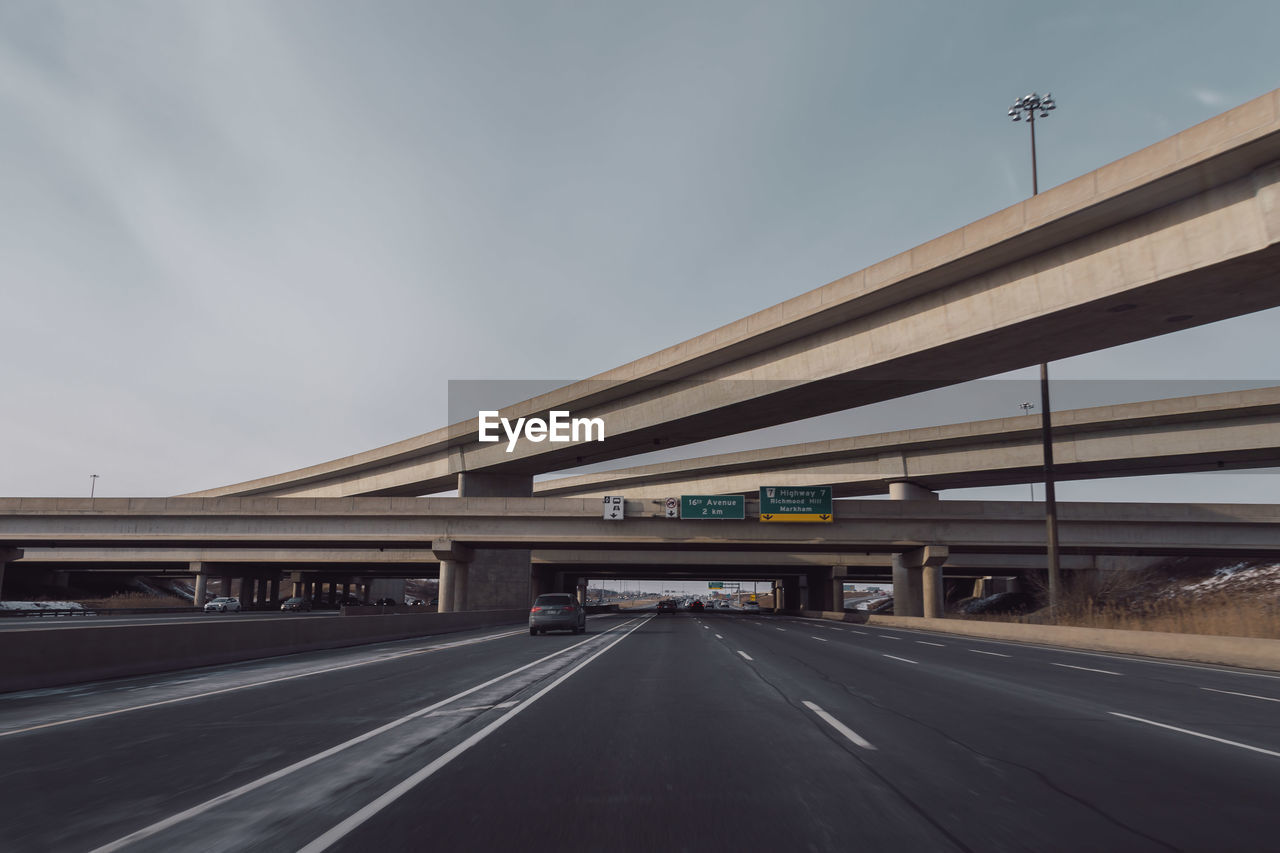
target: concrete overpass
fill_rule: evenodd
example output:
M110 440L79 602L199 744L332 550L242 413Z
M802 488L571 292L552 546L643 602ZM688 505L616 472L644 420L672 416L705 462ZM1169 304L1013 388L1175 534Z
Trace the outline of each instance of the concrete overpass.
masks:
M588 499L513 498L357 499L38 499L0 498L0 553L13 560L25 549L143 548L367 550L373 548L430 550L440 564L442 610L499 608L511 600L527 601L532 577L535 594L548 581L545 575L472 563L479 549L777 553L782 554L890 554L895 586L909 616L941 613L942 567L952 554L1034 554L1042 550L1040 507L1028 502L841 501L832 522L825 524L763 524L750 516L744 521L667 520L660 500L628 501L625 521L601 519L599 503ZM1059 515L1063 554L1280 556L1280 505L1216 505L1062 503ZM820 596L815 609L829 609L842 562L805 571L810 594Z
M1039 414L915 429L723 454L539 481L533 485L537 496L593 497L621 493L633 497L660 497L684 494L755 494L761 485L831 485L838 497L888 494L895 483L909 482L929 491L1043 481L1042 450ZM1068 480L1280 466L1280 387L1053 412L1055 479Z
M853 407L1135 341L1280 305L1280 94L1279 89L1093 172L851 275L673 347L502 410L510 418L563 410L606 422L606 440L563 444L523 441L509 454L504 445L479 442L475 418L377 449L292 472L196 493L201 496L292 496L421 495L457 488L463 496L529 495L533 475L713 438Z

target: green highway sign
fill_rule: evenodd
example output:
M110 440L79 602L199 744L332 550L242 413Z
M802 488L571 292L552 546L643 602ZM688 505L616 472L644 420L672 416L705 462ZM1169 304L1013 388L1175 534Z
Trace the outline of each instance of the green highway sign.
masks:
M741 495L682 495L680 499L680 519L689 519L745 520L745 497Z
M760 505L760 521L765 522L831 522L833 518L832 497L832 490L831 486L807 487L759 487Z
M716 581L708 581L708 589L724 589L724 582Z

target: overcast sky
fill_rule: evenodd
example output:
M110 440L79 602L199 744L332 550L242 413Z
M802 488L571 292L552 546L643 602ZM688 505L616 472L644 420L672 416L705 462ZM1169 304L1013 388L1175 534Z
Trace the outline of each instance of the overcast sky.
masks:
M1259 2L802 2L516 2L358 2L0 1L0 319L0 496L87 496L93 472L98 496L171 495L273 474L372 448L447 425L449 379L581 379L694 336L865 267L1024 199L1031 191L1027 129L1004 115L1018 94L1052 91L1060 108L1037 129L1041 189L1055 186L1280 86L1280 3ZM1055 364L1054 378L1279 382L1274 311ZM1275 475L1216 476L1069 488L1059 497L1278 501ZM1019 392L984 413L937 414L934 423L1018 413Z

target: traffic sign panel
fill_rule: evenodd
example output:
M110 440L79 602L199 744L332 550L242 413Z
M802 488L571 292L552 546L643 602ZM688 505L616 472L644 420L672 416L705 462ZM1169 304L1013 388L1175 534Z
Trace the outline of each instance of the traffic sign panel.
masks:
M765 522L831 522L833 518L832 495L832 486L808 487L778 487L760 487L760 521Z
M603 518L607 520L620 520L624 518L624 500L623 496L604 496L603 501Z
M682 495L680 499L680 518L688 519L740 520L745 518L745 497L741 495Z

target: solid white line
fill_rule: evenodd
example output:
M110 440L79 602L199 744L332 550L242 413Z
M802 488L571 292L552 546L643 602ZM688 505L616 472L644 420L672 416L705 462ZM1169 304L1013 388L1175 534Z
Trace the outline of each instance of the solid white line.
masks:
M444 644L351 663L253 682L200 693L61 720L0 732L1 737L91 720L239 691L319 675L395 660L406 657L460 647L524 633L523 628L519 631L508 632Z
M1280 680L1280 674L1249 671L1243 671L1239 668L1231 669L1190 662L1180 662L1113 653L1097 652L1031 642L1005 641L992 638L967 637L967 639L976 639L989 644L1009 646L1016 648L1035 648L1053 652L1103 658L1115 661L1122 661L1212 672L1229 675L1276 680ZM950 638L955 638L962 635L929 632L916 629L898 629L885 627L880 630L899 630L913 634L923 634Z
M1011 655L975 649L967 649L971 652L994 656L998 656L1002 657L1007 658L1011 657Z
M420 770L300 849L298 853L318 853L327 849L448 764L455 758L475 745L600 656L611 649L645 623L641 622L575 666L533 695Z
M938 647L945 647L944 644L928 642L926 641L915 641L919 644L921 644Z
M829 642L829 640L820 637L814 636L810 637L821 642Z
M1230 691L1219 690L1212 688L1202 687L1201 689L1203 690L1244 697L1259 699L1267 701L1280 702L1280 699L1269 697L1258 696L1253 694L1242 693Z
M753 658L743 651L739 650L736 652L745 659L749 661L753 661Z
M1070 665L1061 663L1051 662L1052 665L1086 671L1117 676L1123 675L1121 673L1099 669Z
M413 720L427 715L448 704L553 658L571 651L592 640L587 638L518 668L404 716L316 754L143 828L95 849L90 853L108 853L158 833L190 818L208 811L215 807L280 779L331 756Z
M814 703L806 700L803 704L845 737L859 747L870 750L875 750L874 746L823 709Z
M883 654L882 656L893 659L913 664L918 664L918 662L904 658L893 656L894 655Z
M1260 748L1193 731L1116 712L1108 712L1112 715L1179 732L1201 738L1280 758L1280 752Z

